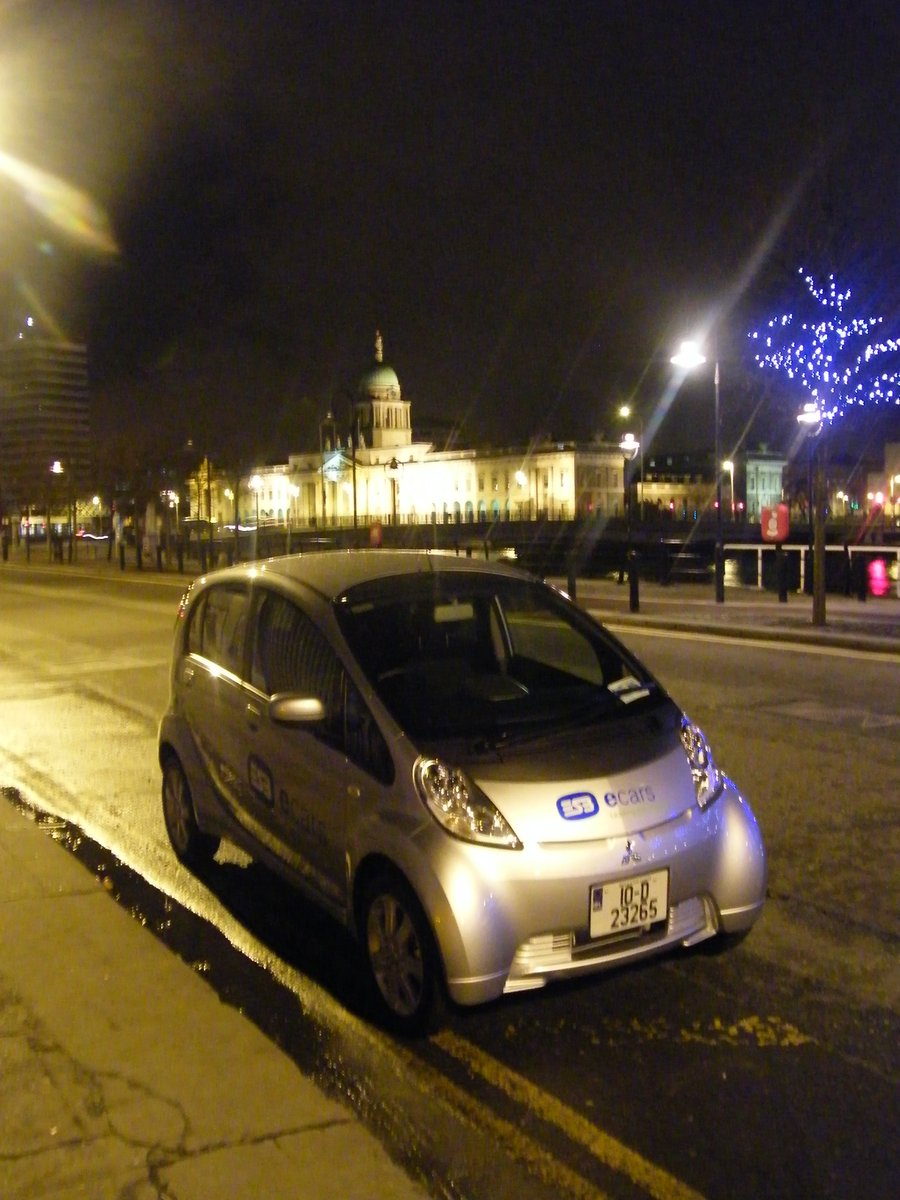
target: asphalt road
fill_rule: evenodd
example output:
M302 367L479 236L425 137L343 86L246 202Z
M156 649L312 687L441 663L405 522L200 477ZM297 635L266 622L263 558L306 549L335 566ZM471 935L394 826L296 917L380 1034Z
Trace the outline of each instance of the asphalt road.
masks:
M122 863L122 894L133 911L180 952L209 954L211 981L314 1074L348 1097L383 1138L426 1160L436 1196L597 1197L893 1197L897 1174L898 1019L896 798L900 791L896 665L858 653L769 647L628 628L623 634L710 737L722 764L746 790L760 819L770 853L770 897L762 919L746 942L719 956L701 948L665 961L451 1015L445 1029L424 1043L400 1044L360 1021L355 959L343 937L277 882L236 854L224 857L202 882L178 868L166 843L159 811L154 727L166 698L168 652L180 584L168 578L89 580L3 572L0 588L0 781L78 824L101 856L110 849Z

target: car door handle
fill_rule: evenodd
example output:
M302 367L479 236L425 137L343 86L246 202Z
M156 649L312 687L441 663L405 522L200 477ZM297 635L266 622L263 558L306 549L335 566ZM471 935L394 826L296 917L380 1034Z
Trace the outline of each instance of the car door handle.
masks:
M355 785L347 785L347 795L350 800L357 800L360 798L361 792L359 787Z
M245 713L248 725L254 730L258 728L261 717L261 709L252 703L247 703Z

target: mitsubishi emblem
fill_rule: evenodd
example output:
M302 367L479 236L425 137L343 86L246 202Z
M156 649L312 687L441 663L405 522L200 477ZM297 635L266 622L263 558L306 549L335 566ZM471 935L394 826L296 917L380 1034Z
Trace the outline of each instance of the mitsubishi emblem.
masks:
M641 856L634 847L634 843L631 839L627 839L625 847L625 851L622 860L622 866L626 866L632 862L641 862Z

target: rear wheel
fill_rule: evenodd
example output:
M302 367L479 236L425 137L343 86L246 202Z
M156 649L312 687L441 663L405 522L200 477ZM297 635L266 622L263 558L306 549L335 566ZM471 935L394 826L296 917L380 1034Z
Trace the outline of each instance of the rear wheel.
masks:
M403 879L393 872L380 872L366 886L362 896L360 915L360 934L374 999L381 1022L398 1032L410 1034L425 1032L437 1023L442 996L441 977L438 955L430 929L415 895Z
M201 831L197 823L190 788L182 767L175 755L169 755L163 763L162 802L164 820L169 840L178 859L190 867L198 867L212 860L219 846L219 839Z

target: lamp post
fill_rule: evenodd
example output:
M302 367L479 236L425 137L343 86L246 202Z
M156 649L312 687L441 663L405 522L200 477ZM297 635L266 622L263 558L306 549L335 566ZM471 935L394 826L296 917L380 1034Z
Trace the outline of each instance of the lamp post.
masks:
M724 554L722 530L722 505L720 451L720 365L717 357L714 368L714 458L716 509L716 531L714 565L715 587L715 599L718 604L724 602ZM670 362L688 372L706 363L706 359L695 342L684 340L678 353L671 358Z
M400 465L396 457L393 457L387 467L387 473L390 479L391 485L392 509L392 524L396 527L397 521L397 490Z
M798 423L806 429L807 436L814 439L813 448L814 467L812 482L813 555L812 624L816 626L826 625L825 552L825 476L823 458L824 439L818 440L824 425L823 416L816 402L810 401L805 403L797 418Z
M47 531L48 551L49 558L52 562L54 551L54 545L52 519L51 513L52 501L52 492L48 487L47 518L47 522L46 527ZM55 460L49 468L51 475L58 476L62 476L65 469L60 460ZM61 549L60 551L60 562L61 560Z
M291 554L291 535L293 512L296 501L300 493L299 485L293 484L288 485L288 505L287 526L286 549L287 553Z
M259 494L262 487L262 479L258 474L254 474L248 481L248 485L255 495L255 521L253 547L253 558L258 559L258 540L259 518Z
M643 521L644 517L643 505L644 501L644 427L642 417L638 416L638 440L637 444L639 452L639 520ZM626 403L619 407L618 414L622 419L628 419L632 414L632 407ZM626 434L626 438L632 435Z
M631 544L632 518L632 502L630 484L629 480L626 491L625 499L626 505L626 559L629 582L629 605L630 611L635 612L639 611L639 576L636 555ZM633 462L639 451L641 446L632 433L625 433L619 447L625 458L625 475L627 479L627 468L629 463Z

